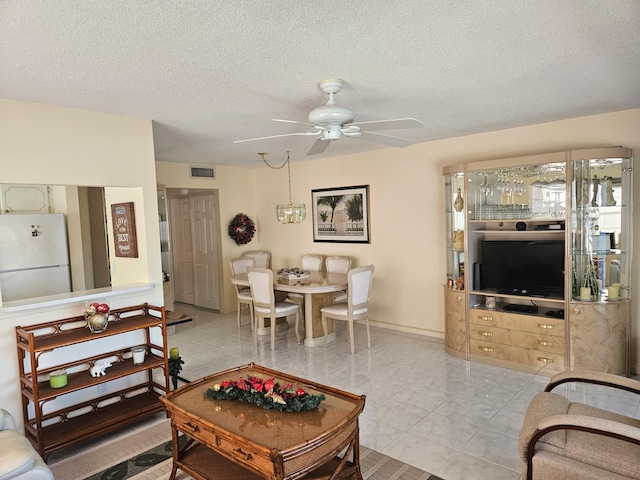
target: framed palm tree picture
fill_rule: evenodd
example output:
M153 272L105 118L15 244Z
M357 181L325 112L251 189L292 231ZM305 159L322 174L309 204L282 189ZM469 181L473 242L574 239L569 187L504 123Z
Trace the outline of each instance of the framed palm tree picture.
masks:
M370 243L369 218L369 185L362 186L342 187L312 190L313 228L314 242L333 242Z

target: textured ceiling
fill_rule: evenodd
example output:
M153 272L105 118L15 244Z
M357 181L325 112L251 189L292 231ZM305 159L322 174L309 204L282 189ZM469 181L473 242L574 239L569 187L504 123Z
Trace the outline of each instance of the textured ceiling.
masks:
M354 110L357 121L414 117L424 122L427 128L386 132L419 142L640 107L640 0L434 0L264 1L50 0L0 0L0 97L37 102L153 119L156 160L201 164L262 165L257 152L265 151L280 159L290 149L293 161L302 161L315 138L299 136L237 144L233 140L301 131L304 127L270 121L277 118L307 122L307 112L327 101L316 82L327 77L341 77L347 82L336 98L338 104ZM315 159L388 147L361 139L341 138Z

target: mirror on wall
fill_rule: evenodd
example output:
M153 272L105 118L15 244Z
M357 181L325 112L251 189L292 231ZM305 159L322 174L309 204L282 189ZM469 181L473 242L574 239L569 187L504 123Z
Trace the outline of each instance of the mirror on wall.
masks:
M3 302L22 300L61 293L91 290L111 286L111 278L105 202L105 192L109 187L7 184L0 184L0 294Z

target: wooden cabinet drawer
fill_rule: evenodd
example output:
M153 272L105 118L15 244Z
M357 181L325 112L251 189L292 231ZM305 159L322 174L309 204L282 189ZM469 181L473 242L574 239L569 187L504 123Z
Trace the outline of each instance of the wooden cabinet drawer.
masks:
M470 354L477 355L493 358L495 359L543 368L554 371L563 371L564 367L565 359L564 355L550 352L525 348L511 345L507 345L472 339L470 342Z
M445 343L447 347L459 352L466 353L467 335L465 309L465 299L464 292L445 288Z
M172 416L177 429L191 437L197 441L208 446L224 456L254 471L273 471L273 463L268 455L268 451L262 451L256 448L253 448L249 442L240 442L233 438L221 435L210 429L181 412L173 411Z
M521 331L488 326L471 325L470 332L470 338L475 340L514 346L554 353L560 354L564 354L565 350L565 339L562 337Z
M476 309L470 309L470 323L472 324L499 327L509 329L562 337L565 337L565 320L546 317L516 314L511 312L495 311Z

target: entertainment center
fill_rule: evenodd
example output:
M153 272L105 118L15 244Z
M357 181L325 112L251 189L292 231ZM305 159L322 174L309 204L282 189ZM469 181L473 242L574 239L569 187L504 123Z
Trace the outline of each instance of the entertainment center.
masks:
M620 147L568 151L475 162L445 167L443 171L446 244L445 325L445 346L448 353L458 357L537 373L550 374L567 370L592 370L629 375L630 307L629 281L632 228L631 222L632 150Z

